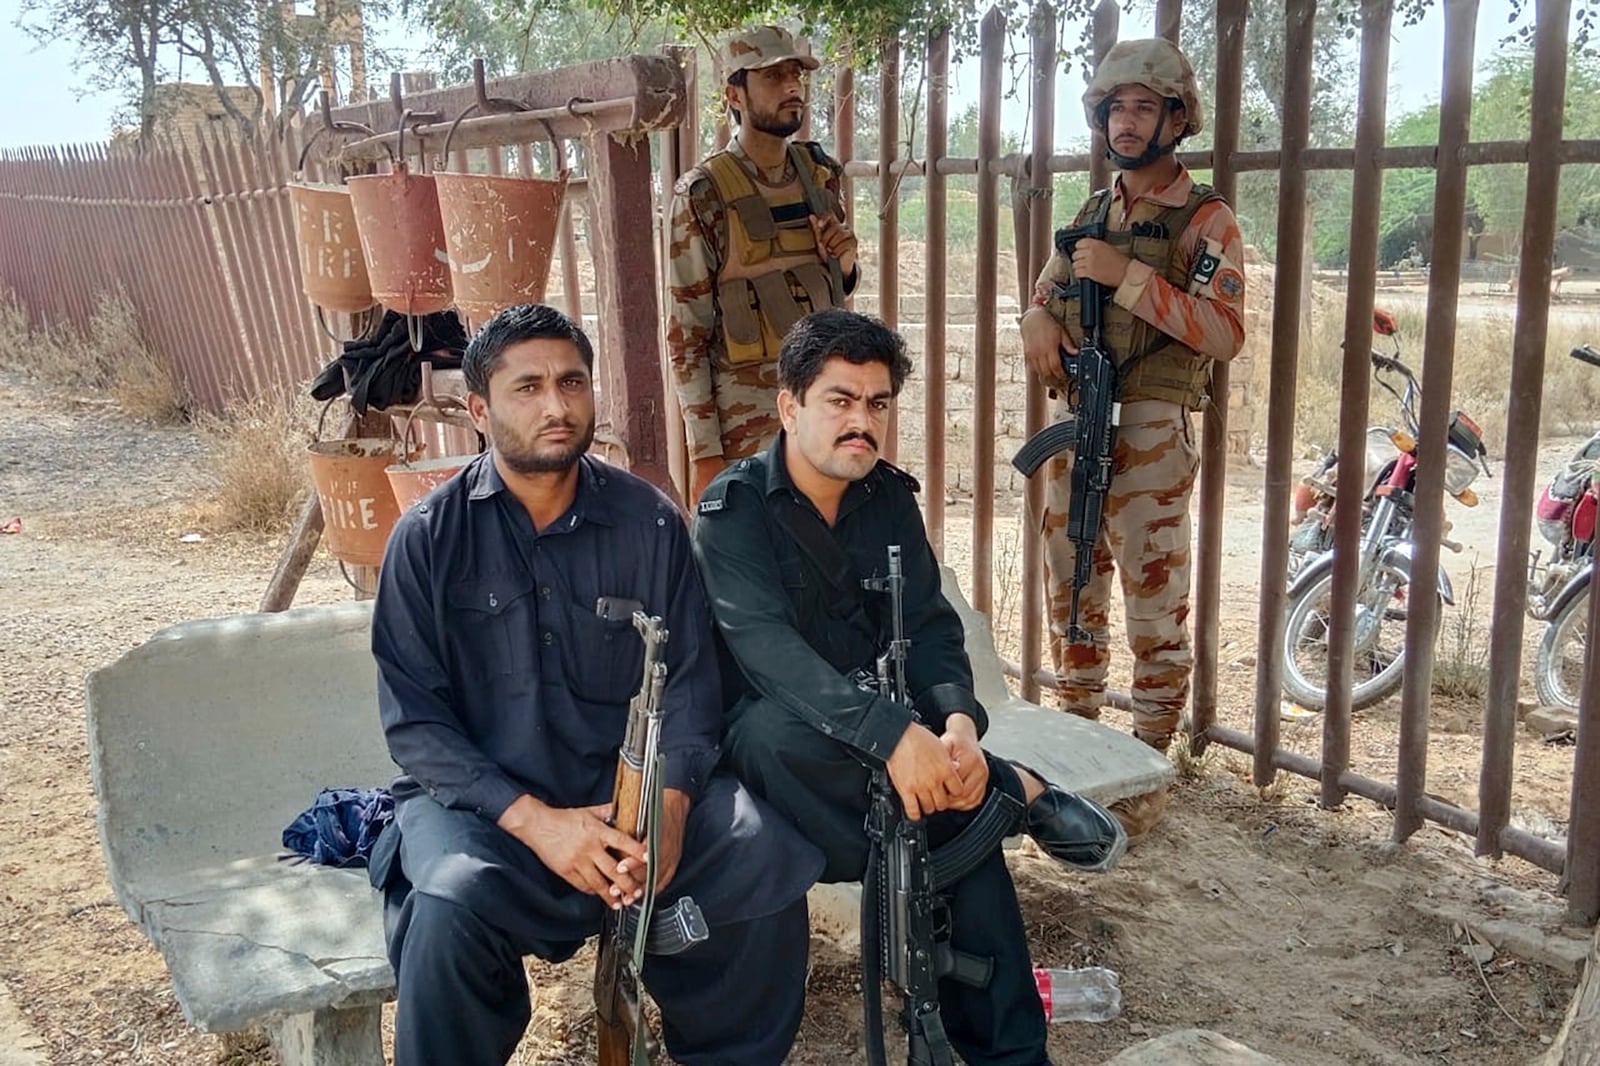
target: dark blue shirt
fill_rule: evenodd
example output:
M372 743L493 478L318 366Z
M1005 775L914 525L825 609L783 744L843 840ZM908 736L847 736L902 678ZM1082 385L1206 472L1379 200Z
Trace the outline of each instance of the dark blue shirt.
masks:
M981 737L988 720L977 700L960 617L943 596L938 563L926 536L911 475L883 461L846 489L831 528L791 479L785 460L785 433L764 452L735 462L712 482L700 499L693 534L696 555L722 635L743 677L745 695L765 697L874 762L886 761L915 714L937 734L950 712L972 716ZM903 624L910 643L905 672L915 707L905 707L860 687L850 676L858 670L872 671L888 636L886 597L858 591L860 578L885 574L887 545L901 545L904 581ZM845 566L833 574L794 534L806 526L810 536L831 542Z
M399 520L388 544L374 610L371 645L378 665L379 710L390 753L403 772L396 794L421 786L446 807L470 810L493 822L523 792L553 806L569 807L609 802L630 699L640 686L643 644L629 620L604 621L595 610L604 595L639 602L668 627L661 749L666 758L664 785L696 796L717 762L722 702L709 613L681 514L666 496L643 480L587 455L581 460L578 491L569 511L538 533L523 505L509 492L489 453L480 457Z

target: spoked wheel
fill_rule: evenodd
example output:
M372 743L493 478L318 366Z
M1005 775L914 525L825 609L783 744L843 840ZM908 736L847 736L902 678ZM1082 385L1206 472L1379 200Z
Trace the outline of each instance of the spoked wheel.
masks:
M1587 655L1587 633L1589 617L1589 590L1585 587L1548 623L1538 649L1535 670L1535 688L1542 703L1577 710Z
M1352 709L1375 705L1398 689L1403 681L1405 662L1405 631L1408 609L1409 575L1402 568L1384 561L1372 565L1370 579L1358 594L1355 625ZM1312 709L1323 709L1327 702L1329 636L1331 629L1331 596L1333 579L1331 570L1290 600L1283 644L1283 686L1285 694L1295 702Z

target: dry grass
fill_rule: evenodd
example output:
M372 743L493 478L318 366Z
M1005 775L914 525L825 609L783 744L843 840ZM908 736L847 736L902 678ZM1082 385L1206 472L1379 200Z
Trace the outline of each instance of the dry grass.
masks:
M1481 427L1491 456L1502 457L1506 450L1507 408L1514 337L1513 321L1509 314L1463 318L1458 322L1450 406L1467 411ZM1552 317L1548 329L1540 436L1592 433L1600 406L1600 370L1570 358L1568 352L1581 344L1600 341L1600 316L1584 319ZM1341 392L1343 315L1321 314L1315 317L1308 342L1301 350L1296 399L1296 440L1304 447L1332 448L1337 439ZM1402 359L1421 376L1424 367L1424 319L1420 310L1397 311ZM1370 402L1368 424L1399 424L1398 402L1374 383ZM1265 440L1266 375L1257 373L1257 441ZM1374 346L1387 353L1387 342L1374 337ZM1404 387L1397 375L1388 375L1397 388Z
M214 532L240 531L277 532L286 529L310 484L305 449L311 437L308 407L282 395L273 395L235 403L221 416L201 415L196 425L207 445L214 495L195 514L196 523Z
M23 372L39 382L75 393L103 393L114 399L130 417L155 424L176 424L187 420L190 414L189 394L171 361L146 343L136 308L123 292L102 293L87 332L67 327L33 330L26 313L10 294L0 295L0 363Z
M1458 592L1456 605L1443 605L1444 615L1435 659L1432 690L1435 694L1476 700L1482 698L1487 692L1489 647L1483 625L1482 599L1484 588L1484 570L1475 561L1469 569L1467 580Z

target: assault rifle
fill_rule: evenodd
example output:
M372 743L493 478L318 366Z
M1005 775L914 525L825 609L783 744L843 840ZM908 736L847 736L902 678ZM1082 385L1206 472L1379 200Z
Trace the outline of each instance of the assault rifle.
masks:
M1088 631L1078 625L1080 592L1092 579L1096 546L1103 523L1105 503L1112 479L1117 428L1120 417L1120 385L1118 368L1103 345L1103 307L1110 294L1106 286L1081 275L1076 281L1083 337L1076 356L1061 350L1062 366L1076 393L1075 418L1062 419L1038 432L1018 450L1012 465L1029 478L1048 460L1068 448L1075 449L1066 532L1075 549L1067 637L1075 643L1090 640ZM1060 255L1069 261L1077 241L1086 238L1104 240L1106 231L1103 219L1055 231L1055 247ZM1071 296L1065 283L1055 282L1056 296Z
M598 1033L598 1066L649 1066L648 1031L639 1002L644 954L672 954L707 938L708 931L698 907L686 896L662 913L655 913L655 880L663 785L659 748L663 694L667 671L661 652L670 635L661 618L648 616L640 608L631 612L632 625L644 641L643 677L639 690L631 700L624 739L619 751L613 799L613 824L636 839L646 842L648 855L643 895L638 905L619 911L608 908L602 930L594 987ZM609 619L623 613L618 606L642 607L634 602L603 597L596 612Z
M871 847L862 892L863 991L866 1053L870 1066L887 1066L882 1029L882 982L886 977L903 995L901 1018L908 1040L908 1062L914 1066L955 1066L956 1060L939 1012L938 981L947 975L979 988L988 984L993 961L955 952L949 945L950 926L948 905L939 891L963 876L974 864L972 855L932 855L923 821L907 818L884 766L872 770L866 829ZM865 579L860 583L868 591L888 593L891 639L876 663L875 687L879 694L909 708L913 706L906 678L906 659L910 644L903 631L903 571L900 545L890 545L886 577Z

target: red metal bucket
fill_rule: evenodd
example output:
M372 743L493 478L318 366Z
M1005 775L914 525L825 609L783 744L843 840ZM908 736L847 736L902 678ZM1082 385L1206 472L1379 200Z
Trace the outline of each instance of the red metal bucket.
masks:
M392 173L351 177L348 183L374 297L390 309L407 315L427 315L450 307L452 296L442 222L433 175L413 175L403 163L396 164Z
M474 325L480 325L498 311L517 304L543 302L566 185L565 174L559 180L439 172L435 176L455 304Z

